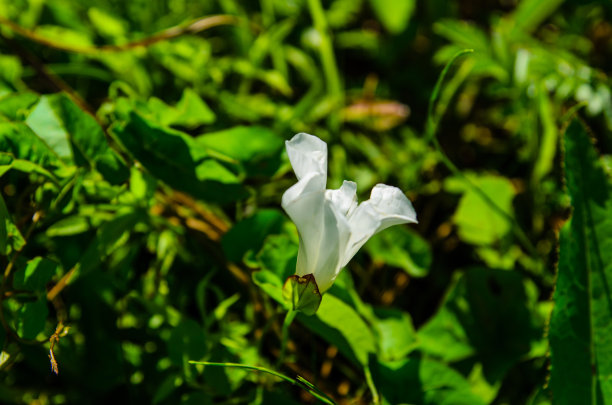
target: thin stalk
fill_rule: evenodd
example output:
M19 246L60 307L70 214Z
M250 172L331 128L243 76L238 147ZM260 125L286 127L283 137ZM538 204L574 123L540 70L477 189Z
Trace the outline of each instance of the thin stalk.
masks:
M364 372L367 384L372 395L372 403L376 405L380 404L380 398L374 383L369 366L370 365L366 365L364 368Z
M278 366L284 362L289 335L289 328L291 324L297 315L297 311L293 310L289 310L286 314L283 324L282 329L282 333L281 348L280 353L277 364Z
M239 368L256 371L267 373L277 377L285 381L302 388L324 403L331 405L337 405L334 401L313 385L302 377L295 379L276 371L264 367L247 365L243 364L235 363L208 362L202 361L189 361L190 364L198 364L208 366L228 367Z
M333 46L324 10L320 0L308 0L308 4L315 28L319 34L321 39L319 50L325 78L329 95L340 100L342 95L342 87L333 48Z
M519 241L528 252L535 258L539 257L537 250L520 226L516 223L515 219L501 208L479 187L474 183L462 172L458 168L447 156L441 147L436 135L439 123L446 110L445 106L440 112L437 118L434 112L434 106L440 92L442 84L452 64L460 57L466 54L474 52L474 49L466 49L455 54L451 60L446 64L437 81L429 101L426 135L427 139L431 141L438 153L443 164L456 176L464 181L470 189L476 193L488 205L498 214L510 223L513 232Z

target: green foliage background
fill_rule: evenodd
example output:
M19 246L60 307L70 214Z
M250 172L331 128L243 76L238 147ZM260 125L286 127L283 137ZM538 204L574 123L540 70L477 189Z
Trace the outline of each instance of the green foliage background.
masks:
M0 290L0 402L8 404L145 403L160 404L315 403L317 391L342 404L612 404L612 135L612 100L608 73L612 67L612 3L605 1L277 0L233 1L0 0L0 267L4 273ZM281 356L282 325L286 310L280 287L295 270L298 238L295 228L280 208L280 196L295 180L282 142L303 130L329 142L329 187L338 187L344 179L356 180L361 201L378 182L403 189L414 203L420 224L391 228L372 238L344 270L313 317L299 314L289 329L287 356ZM188 361L226 362L268 368L299 379L296 386L267 373L238 368L196 365ZM439 73L460 51L474 49L456 59L434 94Z

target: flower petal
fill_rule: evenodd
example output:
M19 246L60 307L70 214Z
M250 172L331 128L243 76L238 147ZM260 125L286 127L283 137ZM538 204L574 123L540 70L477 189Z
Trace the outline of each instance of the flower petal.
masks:
M343 268L357 252L367 241L374 234L393 225L405 223L417 223L416 214L411 203L401 190L395 187L382 184L377 184L373 189L369 200L360 204L348 218L348 220L351 230L351 236L341 262Z
M321 179L322 175L317 173L311 173L286 191L282 199L282 206L296 225L299 236L299 246L296 270L296 274L303 276L313 273L318 286L321 293L327 290L333 283L340 269L341 254L346 250L350 235L350 228L347 220L343 214L338 210L330 199L326 198L326 192Z
M381 224L376 231L376 233L393 225L405 223L417 223L416 213L410 201L399 188L382 184L378 184L373 188L369 201L372 205L380 214Z
M324 231L323 222L323 211L325 200L325 177L317 173L313 173L303 178L284 193L282 199L282 206L296 226L300 237L297 268L297 274L301 276L314 272L314 264L318 255L318 248Z
M327 175L327 144L316 136L304 133L297 133L290 141L286 141L286 149L293 169L299 181L309 173L319 173L326 177Z
M341 265L342 255L346 249L350 236L350 228L345 216L337 210L335 206L327 198L324 205L324 211L323 226L324 228L323 237L320 242L319 253L315 266L314 275L321 294L331 287L342 267ZM300 259L298 253L298 263Z
M356 192L357 186L355 182L345 180L340 188L336 190L326 190L326 198L335 206L339 213L345 216L349 216L357 207L357 199Z

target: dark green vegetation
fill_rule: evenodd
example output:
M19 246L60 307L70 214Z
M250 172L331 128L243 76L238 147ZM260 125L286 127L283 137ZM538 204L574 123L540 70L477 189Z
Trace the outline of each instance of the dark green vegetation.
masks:
M612 3L605 1L278 0L244 1L0 0L0 266L3 278L0 293L0 403L73 404L143 403L168 404L314 403L317 398L347 404L612 404L612 103L608 73L612 68ZM287 305L282 298L282 284L295 270L298 235L280 207L280 196L295 180L282 143L303 130L329 142L329 186L338 188L344 179L356 180L361 201L376 182L401 187L414 203L420 224L390 228L371 239L343 271L312 317L297 313L283 358L280 348ZM440 71L458 52L473 49L455 59L429 108ZM238 363L257 369L195 365L190 361ZM261 367L289 376L283 381Z

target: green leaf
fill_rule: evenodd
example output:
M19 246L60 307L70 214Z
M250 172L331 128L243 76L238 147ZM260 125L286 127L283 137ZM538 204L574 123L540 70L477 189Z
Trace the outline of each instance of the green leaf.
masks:
M43 176L53 181L57 181L54 175L42 167L35 163L25 160L19 159L15 159L12 154L8 153L0 152L0 176L11 170L15 170L20 171L24 173L35 173Z
M472 189L468 188L457 179L453 179L457 186L466 187L452 220L457 225L459 237L466 242L478 245L489 245L500 242L510 231L512 226L508 219L496 211L476 192ZM496 203L499 208L508 214L512 214L512 203L515 193L514 187L508 179L496 176L486 175L472 180L486 195ZM448 180L444 187L449 190L455 186Z
M211 150L222 154L230 158L238 161L244 165L247 173L254 175L258 174L267 175L272 175L278 168L280 164L280 153L284 144L283 140L274 132L266 128L254 126L250 127L242 126L241 126L217 132L204 134L196 138L197 143Z
M261 249L265 239L268 235L280 233L282 226L286 221L285 217L280 211L271 209L262 209L252 216L241 221L236 224L222 237L221 244L226 257L230 261L237 263L241 262L248 252L255 253Z
M46 296L43 293L40 298L33 302L29 302L24 304L20 312L17 323L17 330L20 337L24 339L34 339L44 329L48 312Z
M385 28L392 34L399 34L406 28L415 8L416 2L415 0L370 0L370 4L374 12Z
M0 254L7 256L12 252L19 251L25 245L25 241L19 230L13 221L11 215L8 210L4 200L0 193Z
M563 227L560 234L557 282L553 297L554 308L551 316L549 334L551 357L550 387L556 404L612 404L612 294L610 288L612 283L612 186L607 178L585 128L578 120L573 120L566 130L564 138L565 158L565 178L573 209L571 218Z
M153 175L175 189L186 192L197 198L220 203L235 201L244 198L247 194L235 174L209 155L203 147L196 144L191 138L180 132L158 126L135 113L131 113L129 122L123 127L115 126L112 131L127 151L136 159Z
M95 118L80 109L72 100L62 93L41 96L40 100L28 117L26 122L60 157L83 167L94 167L100 171L108 181L117 183L123 180L128 176L129 172L116 153L110 149L104 133Z
M534 298L528 295L521 275L516 272L483 268L473 268L466 271L456 279L438 312L418 332L420 349L447 362L455 362L473 357L482 363L488 380L493 381L501 379L510 367L530 352L531 348L541 340L543 333L533 316Z
M29 161L37 164L45 169L52 170L64 166L56 153L26 125L22 123L0 122L0 150L11 155L15 158Z
M41 96L39 101L26 119L26 123L58 156L66 161L72 161L72 152L68 132L54 111L53 96Z
M283 283L281 279L274 273L268 270L261 270L252 273L252 278L253 282L263 290L267 294L278 303L289 309L290 307L283 297Z
M200 359L207 353L207 345L206 336L204 332L203 327L193 320L187 319L182 321L179 325L172 329L171 335L167 342L168 348L168 355L173 364L180 366L187 365L189 360Z
M376 318L372 325L377 338L380 358L383 360L400 360L416 347L417 340L415 331L410 316L406 313L397 309L391 308L378 308L373 311Z
M283 299L287 302L291 304L293 310L300 311L307 315L314 315L317 311L320 305L322 297L313 274L308 274L304 276L293 275L287 278L283 286Z
M319 308L314 317L298 315L298 319L310 329L314 332L318 334L330 343L336 345L340 352L356 363L365 367L368 363L368 356L376 352L376 346L374 336L370 328L354 309L338 298L327 292L323 298Z
M48 259L40 257L36 257L36 258L29 260L24 270L21 270L15 273L14 278L14 287L17 289L26 289L34 291L40 291L45 292L45 288L50 279L56 274L58 268L58 264Z
M11 121L19 121L24 119L30 109L38 100L39 96L32 92L21 92L19 93L11 93L5 96L0 99L0 115L3 115Z
M461 374L445 365L435 361L419 358L410 358L410 359L392 362L378 362L371 368L375 384L380 390L387 403L392 404L458 405L484 405L483 401L472 392L469 384Z
M366 243L365 248L372 257L373 260L403 269L410 275L416 277L423 277L427 275L432 261L432 256L429 244L417 234L406 227L395 226L388 229L375 235Z
M193 90L186 88L181 98L175 107L169 106L162 100L155 97L150 98L145 107L135 102L139 112L145 113L155 121L163 126L182 126L188 128L195 128L205 124L210 124L214 122L216 118L215 114Z
M263 269L269 270L275 273L281 280L285 280L296 271L296 265L298 248L298 244L286 234L281 234L277 235L271 235L266 238L263 247L257 255L257 259Z

